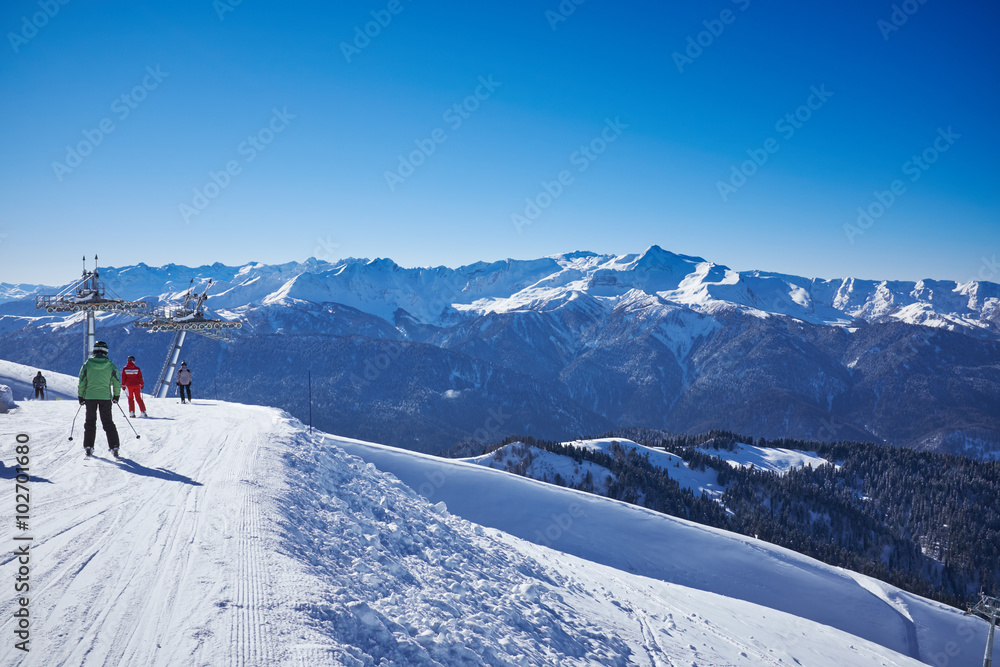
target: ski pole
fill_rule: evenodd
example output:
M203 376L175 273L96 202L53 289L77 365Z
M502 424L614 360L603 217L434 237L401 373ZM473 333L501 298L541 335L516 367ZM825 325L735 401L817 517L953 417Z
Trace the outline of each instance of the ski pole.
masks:
M123 408L121 407L120 403L115 403L119 408L122 413L123 417L129 425L133 432L136 436L136 439L140 439L141 436L136 432L130 421L124 412Z
M71 441L73 440L73 433L75 426L75 421L79 413L83 406L82 403L78 408L77 413L75 414L71 424L71 431L68 440Z

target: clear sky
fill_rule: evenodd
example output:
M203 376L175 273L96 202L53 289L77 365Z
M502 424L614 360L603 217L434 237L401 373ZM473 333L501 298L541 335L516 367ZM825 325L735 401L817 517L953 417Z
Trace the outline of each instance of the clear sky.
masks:
M81 256L99 254L101 266L302 261L307 258L389 257L404 266L461 265L480 260L536 257L582 249L605 253L640 252L652 244L730 266L828 278L1000 280L1000 48L998 3L984 0L847 0L821 3L720 0L678 3L597 0L270 2L263 0L178 0L167 2L9 0L0 7L0 133L0 282L59 284L77 277Z

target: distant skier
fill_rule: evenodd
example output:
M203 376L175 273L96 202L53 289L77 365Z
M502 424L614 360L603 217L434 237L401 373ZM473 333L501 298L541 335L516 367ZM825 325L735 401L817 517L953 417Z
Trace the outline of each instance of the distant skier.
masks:
M37 374L34 378L32 382L35 394L35 400L44 400L45 396L46 380L39 370Z
M185 401L185 392L186 396L187 402L191 402L191 386L192 374L187 366L186 361L182 361L180 370L178 371L177 380L177 384L182 405Z
M78 397L80 404L86 406L84 429L84 443L85 453L88 457L92 454L96 435L96 418L99 411L103 428L106 434L110 451L117 458L119 454L119 437L112 416L112 403L117 404L120 396L121 386L117 367L108 358L108 347L105 342L101 341L94 344L93 356L84 363L79 373Z
M135 363L135 357L130 355L126 365L121 372L121 376L122 384L126 387L128 395L128 402L130 417L135 418L135 402L138 402L142 417L147 417L146 409L141 394L144 384L143 377L140 369Z

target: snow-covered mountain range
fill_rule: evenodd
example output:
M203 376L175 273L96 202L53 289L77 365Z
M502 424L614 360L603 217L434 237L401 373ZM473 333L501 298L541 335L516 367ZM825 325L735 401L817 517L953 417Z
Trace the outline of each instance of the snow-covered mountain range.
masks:
M29 401L0 419L0 441L25 433L30 475L27 525L0 522L0 538L10 545L28 544L26 562L13 555L0 559L0 577L26 576L29 589L0 599L0 630L8 639L4 665L220 665L553 665L893 665L944 664L965 667L981 664L987 623L871 578L829 566L779 547L643 509L475 465L306 430L303 424L279 410L207 400L183 406L170 399L147 399L151 419L134 421L140 440L118 419L124 458L115 462L100 445L93 459L84 461L79 440L67 441L75 401ZM0 477L14 488L14 456L3 454ZM0 383L8 383L26 369L9 364L0 370ZM60 388L73 379L45 371ZM15 638L31 650L14 649Z
M653 246L643 253L619 256L577 252L533 260L510 260L451 268L403 268L387 259L277 264L101 268L101 277L120 297L154 303L172 300L191 286L210 289L209 307L222 318L240 318L247 323L232 346L196 339L185 354L202 379L195 389L223 397L275 405L305 417L304 371L312 370L317 424L352 435L432 452L466 439L485 440L517 432L558 439L632 425L691 432L723 427L753 436L873 440L945 451L987 453L1000 446L1000 285L988 282L824 280L757 271L743 272ZM79 316L46 315L34 309L34 294L58 292L59 287L2 284L0 288L0 357L74 372L80 361ZM162 335L136 331L127 316L103 315L100 335L144 360L155 376L169 342Z
M152 267L145 265L101 269L101 278L125 299L171 298L187 290L192 279L198 288L214 280L213 305L226 310L301 302L342 304L389 321L403 316L420 323L441 326L452 323L455 310L478 315L525 311L549 312L579 300L606 312L642 296L654 298L667 306L684 306L706 315L733 307L759 316L786 315L811 323L846 326L857 320L871 322L885 319L944 328L980 328L1000 333L1000 284L980 281L959 282L922 280L918 282L862 280L853 278L828 280L757 271L739 272L694 256L678 255L654 245L641 254L603 255L590 252L575 252L534 260L508 260L451 268L403 268L388 259L347 259L332 263L316 260L278 265L248 264L237 268L218 264L193 268L175 265ZM0 304L49 290L53 287L0 283Z

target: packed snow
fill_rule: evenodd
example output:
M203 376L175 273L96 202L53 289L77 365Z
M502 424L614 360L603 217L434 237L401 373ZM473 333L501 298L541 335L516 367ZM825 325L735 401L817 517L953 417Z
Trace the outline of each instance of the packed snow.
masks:
M32 401L0 418L0 441L5 443L0 482L8 484L13 504L15 434L29 435L30 509L27 530L3 521L0 536L9 547L30 536L30 590L23 593L30 616L29 653L15 649L18 601L12 590L0 600L0 634L6 638L5 664L279 665L454 665L677 665L917 665L953 639L960 650L951 665L975 665L985 641L984 623L870 580L859 586L853 576L775 547L470 464L451 462L314 433L278 410L208 401L183 406L170 399L146 399L151 419L132 420L141 440L119 419L124 458L117 462L108 455L100 429L94 459L83 460L79 421L73 442L68 440L73 403ZM0 563L0 577L11 583L20 565L10 549ZM394 477L347 450L394 461ZM802 604L818 593L823 605ZM477 514L478 522L455 515Z

